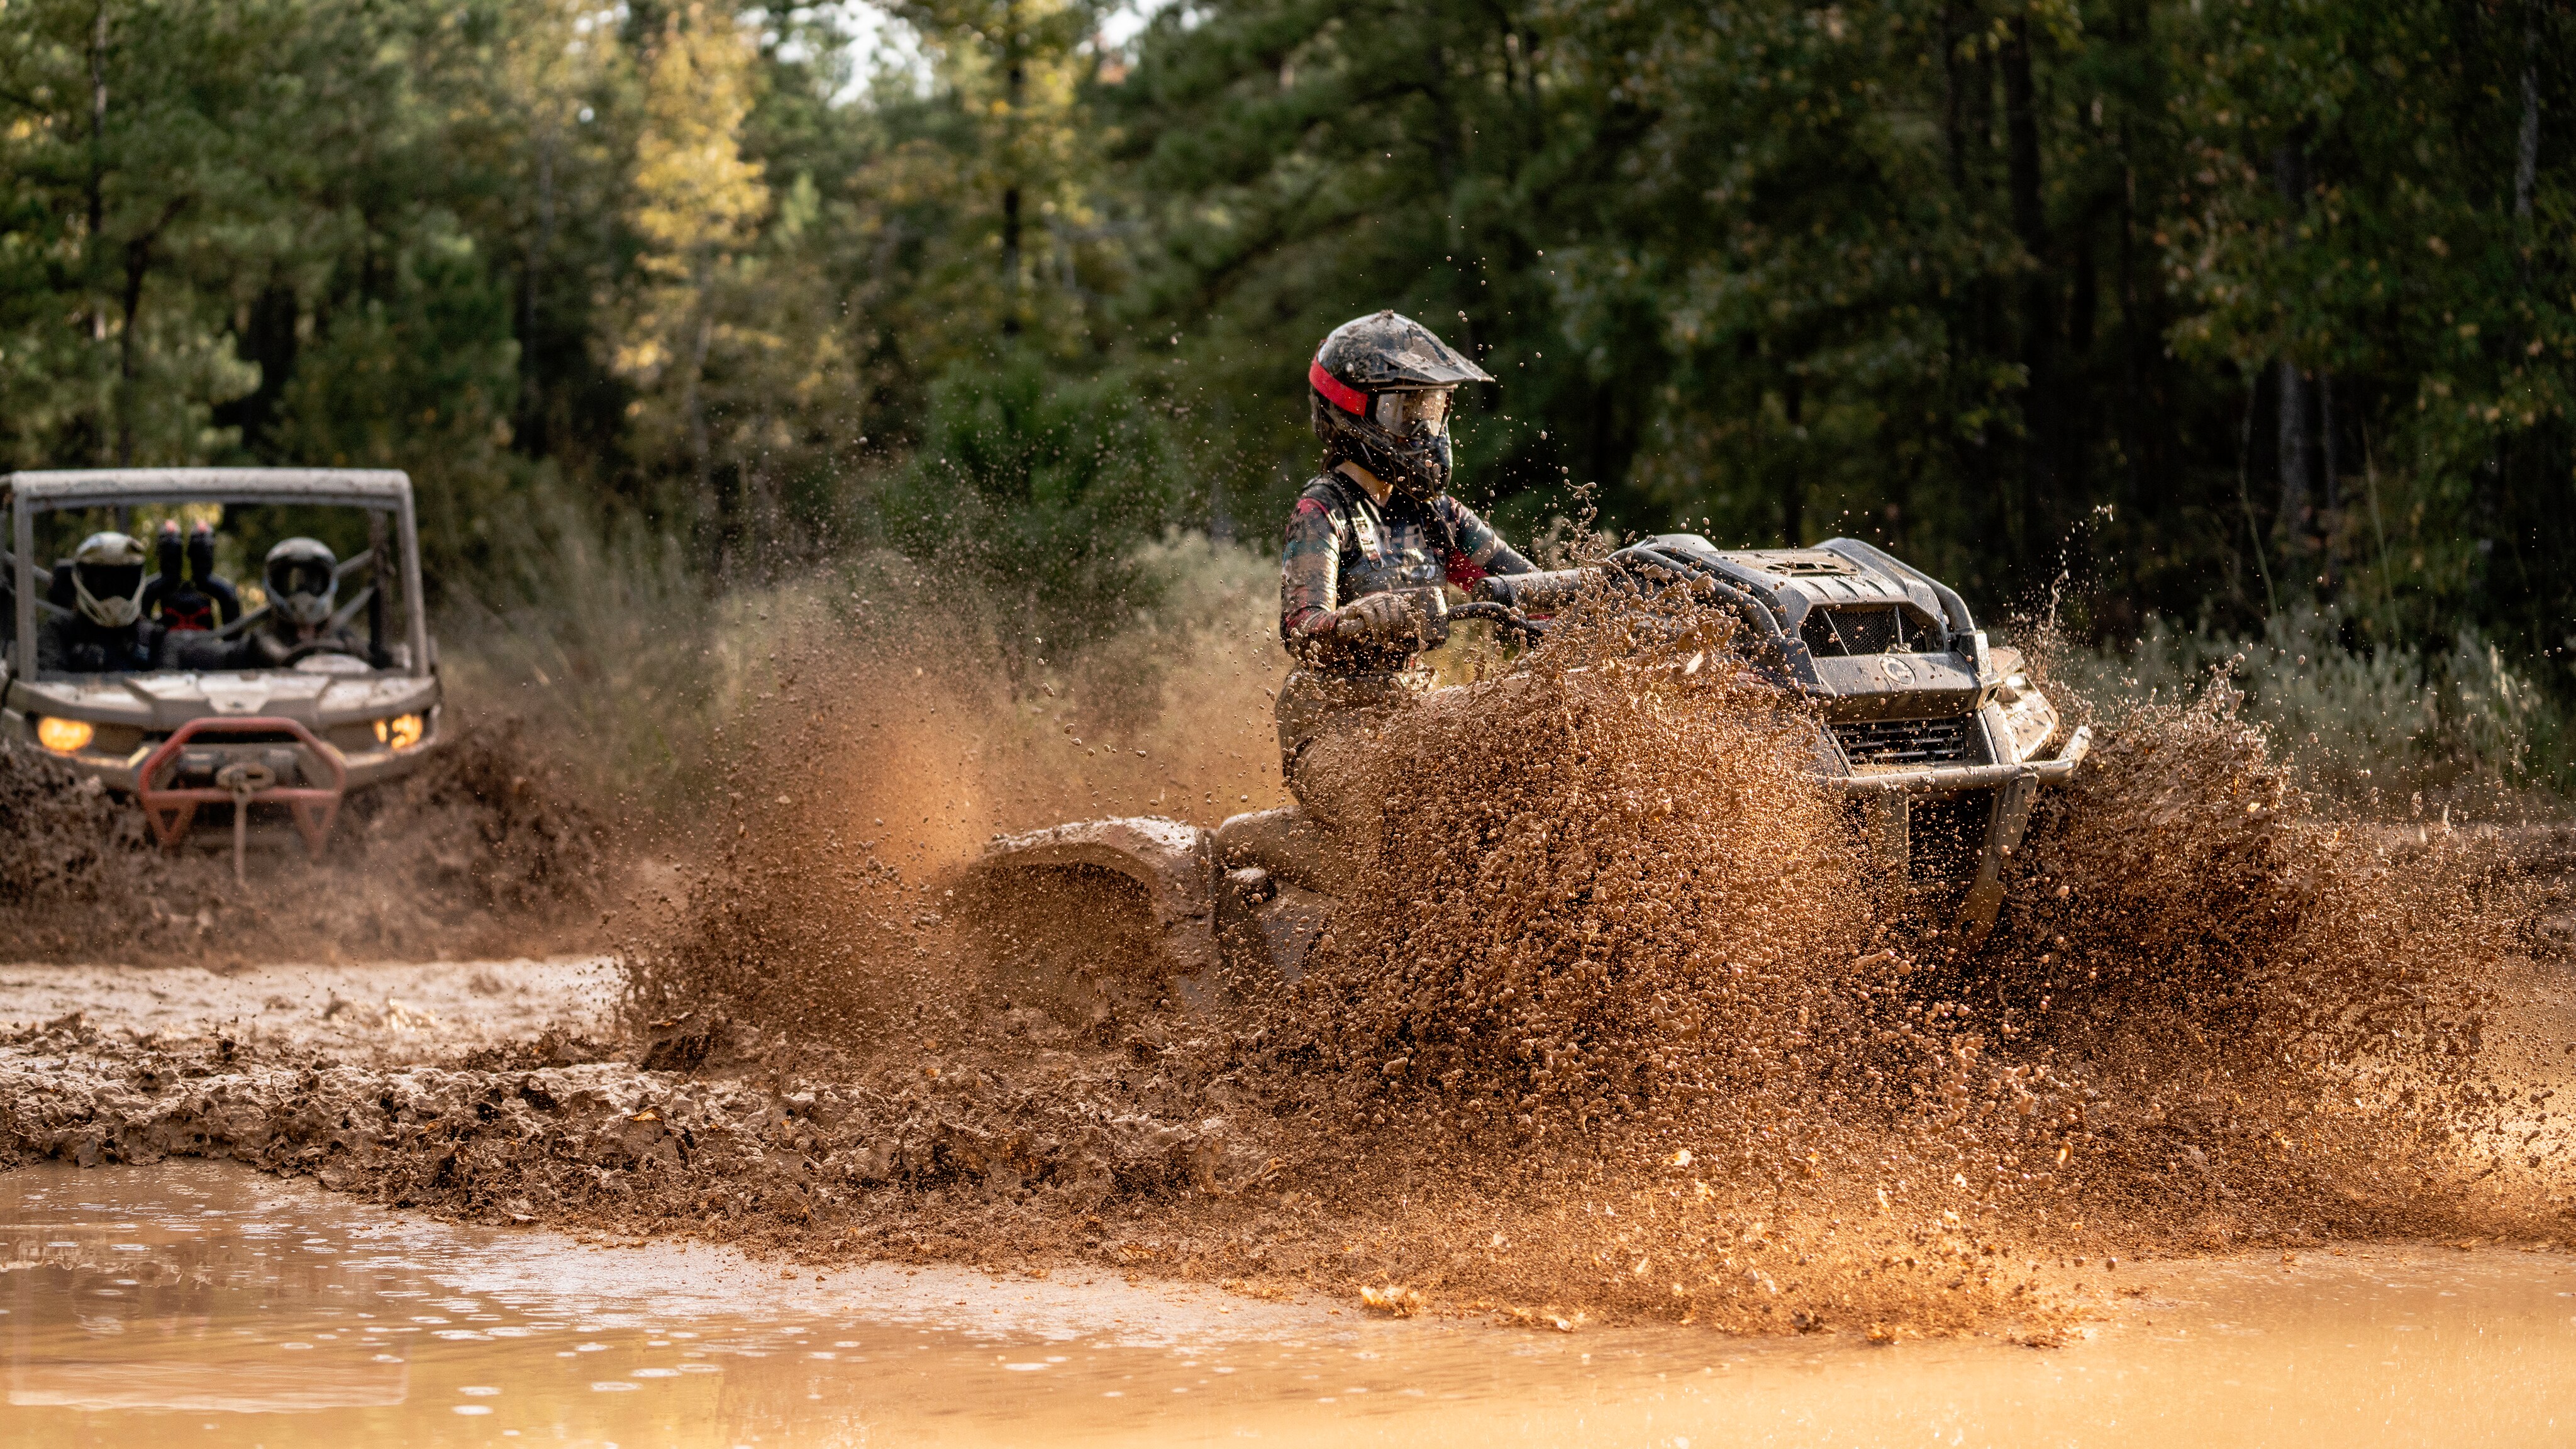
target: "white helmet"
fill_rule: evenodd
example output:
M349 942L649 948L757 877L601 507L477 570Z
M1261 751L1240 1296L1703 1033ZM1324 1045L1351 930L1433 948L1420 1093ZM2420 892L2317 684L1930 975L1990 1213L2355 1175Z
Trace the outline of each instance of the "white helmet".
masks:
M330 549L317 540L298 536L278 543L266 554L264 579L269 605L283 617L298 625L313 626L325 623L333 612L336 590L336 557Z
M97 532L83 541L74 555L72 577L79 610L90 620L107 628L131 627L140 617L147 558L142 542L122 532Z

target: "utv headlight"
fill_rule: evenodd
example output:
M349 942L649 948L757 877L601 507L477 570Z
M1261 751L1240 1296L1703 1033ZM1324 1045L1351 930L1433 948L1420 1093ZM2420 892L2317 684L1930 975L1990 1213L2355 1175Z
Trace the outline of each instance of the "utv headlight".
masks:
M423 736L425 725L424 717L416 712L374 721L374 732L379 742L397 750L406 750L419 744Z
M91 722L51 717L38 719L36 730L39 743L49 750L61 754L71 754L88 747L96 733Z

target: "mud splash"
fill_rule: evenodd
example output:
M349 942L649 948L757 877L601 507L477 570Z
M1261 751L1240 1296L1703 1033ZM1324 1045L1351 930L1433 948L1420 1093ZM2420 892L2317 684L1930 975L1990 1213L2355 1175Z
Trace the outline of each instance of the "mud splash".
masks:
M2493 1082L2479 1048L2502 975L2526 957L2534 891L2493 849L2465 837L2411 845L2333 820L2300 794L2226 695L2099 720L2106 743L2015 861L2003 929L1978 950L1902 916L1874 893L1854 831L1802 771L1806 723L1727 654L1722 629L1672 600L1644 619L1595 616L1499 675L1399 718L1350 773L1359 794L1392 802L1357 848L1378 864L1294 990L1227 1022L1139 1012L1070 1037L1009 999L1031 962L978 963L950 933L943 876L895 865L872 838L854 863L828 820L793 844L737 824L742 851L708 882L678 939L641 958L639 999L688 1061L720 1062L726 1030L769 1031L815 1073L903 1083L856 1130L885 1137L934 1123L940 1144L888 1177L909 1231L970 1255L1032 1243L1263 1279L1373 1286L1387 1306L1509 1304L1543 1322L1587 1311L1760 1328L2046 1322L2027 1260L2420 1233L2564 1234L2542 1165L2499 1171L2505 1140L2537 1107ZM1180 1150L1150 1171L1100 1167L1106 1126ZM969 711L951 746L987 728Z
M152 844L138 810L35 751L0 744L0 951L9 959L228 962L542 953L595 939L598 903L612 881L608 831L513 720L471 722L418 773L348 802L323 862L307 862L299 850L272 860L255 854L247 891L234 883L229 855L192 849L164 853Z
M2491 841L2362 831L2302 798L2226 697L2098 719L2102 744L2017 858L1996 943L1973 950L1894 910L1875 890L1854 829L1803 773L1806 720L1751 678L1718 629L1675 601L1645 623L1608 616L1394 721L1352 777L1387 802L1361 852L1376 864L1300 983L1229 1018L1136 1008L1073 1029L1013 999L1011 983L1052 963L980 960L956 931L949 873L989 831L1146 810L1210 822L1264 793L1267 653L1168 679L1164 709L1118 723L1078 707L1079 675L1006 675L975 642L926 624L786 640L704 829L705 868L629 928L629 1039L597 1044L552 1037L401 1072L263 1044L139 1040L56 1022L0 1044L31 1061L1 1135L24 1156L224 1155L463 1215L717 1237L797 1253L1010 1263L1066 1259L1229 1282L1242 1291L1360 1293L1384 1312L1473 1311L1540 1326L1655 1318L1744 1331L2050 1329L2075 1309L2047 1289L2038 1261L2425 1233L2564 1237L2563 1158L2533 1147L2550 1085L2498 1077L2491 1018L2532 948L2533 889Z

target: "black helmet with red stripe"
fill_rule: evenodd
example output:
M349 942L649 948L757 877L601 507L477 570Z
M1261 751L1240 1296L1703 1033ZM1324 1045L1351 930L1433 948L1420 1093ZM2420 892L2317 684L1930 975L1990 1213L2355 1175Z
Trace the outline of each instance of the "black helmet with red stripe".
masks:
M1420 324L1388 309L1344 323L1323 340L1309 368L1313 428L1325 447L1327 468L1351 460L1407 496L1426 500L1447 490L1451 473L1450 402L1456 387L1465 382L1491 382L1491 376Z

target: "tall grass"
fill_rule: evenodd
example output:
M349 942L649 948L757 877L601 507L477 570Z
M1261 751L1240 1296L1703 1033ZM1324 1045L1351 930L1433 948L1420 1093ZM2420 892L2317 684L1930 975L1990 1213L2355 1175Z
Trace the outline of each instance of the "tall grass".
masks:
M2410 814L2430 803L2506 804L2521 812L2558 812L2575 777L2565 713L2473 630L2462 628L2445 648L2355 647L2338 612L2303 603L2273 616L2260 635L2239 638L2200 627L2185 632L2159 617L2124 647L2049 649L2048 671L2102 708L2126 701L2187 698L2213 688L2237 691L2244 716L2262 723L2307 788L2384 816Z
M718 591L690 563L686 543L626 515L605 520L556 502L534 508L513 552L469 580L445 580L438 631L451 698L463 714L515 716L585 789L638 829L675 828L697 814L749 757L759 709L791 676L916 655L977 701L970 730L989 752L1060 732L1129 757L1167 762L1204 751L1219 737L1231 765L1188 772L1223 777L1222 789L1192 786L1190 804L1241 803L1276 791L1266 703L1286 665L1274 638L1276 562L1246 549L1179 532L1134 549L1123 566L1152 581L1143 605L1115 607L1072 641L1050 636L1015 591L887 550L852 550L777 582Z
M726 608L693 567L683 542L630 513L594 514L552 495L538 494L510 536L514 542L473 577L439 579L441 667L451 701L465 714L514 716L599 800L650 816L689 799L709 766L711 740L731 678L709 662Z

